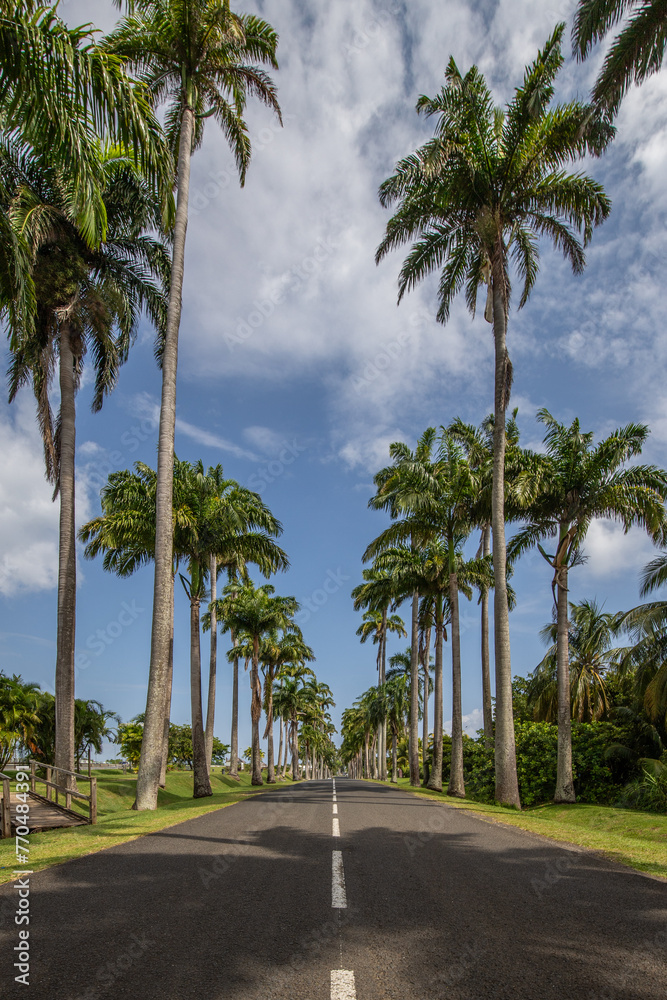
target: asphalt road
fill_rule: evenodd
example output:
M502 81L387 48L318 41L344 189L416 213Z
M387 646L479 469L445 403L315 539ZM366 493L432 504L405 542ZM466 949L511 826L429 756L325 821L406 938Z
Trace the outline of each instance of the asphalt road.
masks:
M18 891L10 885L0 888L0 996L63 1000L274 1000L422 1000L545 1000L663 1000L667 995L667 884L510 828L489 824L460 811L378 785L335 779L306 783L272 792L132 842L30 876L30 987L14 983L12 964L19 929L12 922Z

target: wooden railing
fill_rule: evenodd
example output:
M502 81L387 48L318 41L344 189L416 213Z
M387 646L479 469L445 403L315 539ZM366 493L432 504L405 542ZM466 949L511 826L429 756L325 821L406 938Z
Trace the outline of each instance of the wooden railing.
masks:
M81 813L72 810L72 797L88 802L89 824L95 824L97 819L97 778L84 773L70 771L30 759L29 763L30 767L30 792L31 796L47 803L56 805L60 809L79 819L83 818ZM72 783L63 784L51 778L58 778L62 775L90 783L90 792L86 795L72 787ZM44 784L46 795L42 795L36 792L36 783ZM38 768L45 772L45 777L40 777L37 773ZM64 807L59 801L59 795L64 796L65 802Z
M2 797L0 811L0 837L7 838L11 836L11 815L10 811L11 789L11 778L0 771L0 779L2 783Z

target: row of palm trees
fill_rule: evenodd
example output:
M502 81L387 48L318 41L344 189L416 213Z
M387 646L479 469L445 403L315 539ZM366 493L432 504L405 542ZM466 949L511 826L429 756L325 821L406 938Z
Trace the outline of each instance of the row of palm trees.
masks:
M112 34L98 41L89 26L69 30L53 7L40 7L36 0L0 1L0 312L12 348L12 397L21 385L32 384L44 441L47 473L61 502L56 673L56 765L71 770L74 764L75 526L75 399L86 351L96 370L95 410L114 385L142 311L146 309L157 333L157 351L163 378L156 480L155 573L150 666L144 739L137 786L137 809L155 809L162 767L172 637L174 438L178 352L191 156L201 144L206 120L214 118L232 148L243 185L252 153L244 114L249 96L257 98L281 117L274 84L264 67L276 68L277 34L263 18L233 13L227 0L118 0L126 13ZM494 556L497 721L497 791L502 801L517 802L511 717L511 686L504 530L505 413L512 378L506 339L512 264L524 282L520 306L526 302L537 275L537 238L547 236L579 272L583 269L583 246L610 209L602 187L582 174L566 174L565 167L587 153L600 154L614 134L610 119L631 81L640 81L660 66L665 46L664 11L658 0L602 3L581 0L574 28L574 50L582 59L625 13L630 17L608 54L590 102L553 106L554 82L562 61L563 24L557 27L503 114L496 113L487 85L475 67L463 76L452 59L441 94L419 101L418 111L438 118L435 138L402 162L381 189L382 203L400 202L377 256L418 237L401 273L400 296L433 269L442 269L438 318L445 322L454 296L465 286L468 306L474 311L479 285L488 286L486 316L493 324L495 349L494 464L491 528ZM54 431L50 399L57 367L61 407Z
M218 629L231 634L232 646L227 655L233 666L233 692L230 772L237 775L238 749L238 687L240 659L250 666L253 784L262 784L259 724L263 707L267 716L264 738L268 739L268 782L275 782L273 743L274 685L279 678L281 699L286 682L294 703L289 722L293 759L292 775L298 774L298 724L331 723L324 716L330 691L323 685L299 685L296 681L313 672L304 665L315 658L294 619L300 607L293 597L277 597L271 584L254 587L247 569L252 564L266 577L289 568L288 557L275 540L283 531L280 523L257 494L224 477L222 466L208 467L174 459L171 597L172 603L177 574L189 603L191 707L195 797L211 795L210 774L215 719ZM102 513L80 528L79 537L86 545L85 554L89 559L102 554L104 569L125 578L155 558L157 531L156 507L157 473L139 461L133 469L112 473L101 493ZM171 633L167 690L162 719L163 736L160 784L165 785L173 667L173 637ZM210 634L210 659L205 717L203 709L200 633L202 625ZM221 597L217 597L217 584L222 576L226 581ZM314 693L318 695L304 716L305 702ZM285 716L281 712L281 750ZM259 668L264 674L263 692Z
M519 806L512 700L506 537L506 415L514 376L507 343L513 273L522 285L518 308L527 303L539 272L539 240L552 242L579 275L585 267L585 248L595 228L606 219L612 206L601 185L582 171L568 172L568 166L602 154L614 137L613 117L629 84L642 81L661 66L666 42L664 6L655 0L647 2L580 0L573 29L573 51L581 59L625 14L629 17L607 55L590 100L554 104L555 82L563 62L562 47L565 23L557 25L504 110L496 107L486 81L475 65L463 75L452 57L447 65L445 85L435 97L420 96L416 111L436 120L433 138L396 164L395 172L379 188L383 206L398 205L375 256L378 263L393 249L412 243L399 275L399 300L434 270L439 272L437 320L446 324L455 297L463 290L470 313L475 314L480 286L487 289L484 317L493 327L495 359L491 504L489 509L493 559L496 706L495 733L496 798L501 802ZM418 602L415 589L412 606L413 666L410 767L411 782L418 782L416 687ZM563 716L558 794L568 801L573 796L567 758L567 724ZM452 794L461 793L460 733L453 731ZM397 518L413 501L380 496L384 484L380 482L377 502ZM561 561L569 547L568 524L553 557L556 586L564 577ZM458 660L457 588L454 583L450 592L453 658ZM406 526L402 539L412 549L425 541L415 526ZM459 670L454 666L454 725L458 731ZM453 550L449 553L451 578L455 581L458 575ZM440 696L436 694L435 714L439 715ZM443 527L441 538L452 537Z
M508 765L497 758L506 752L499 723L499 700L492 720L490 706L488 597L497 577L495 561L484 549L492 517L494 464L494 418L488 417L478 429L457 419L448 427L428 428L413 451L401 441L390 446L392 463L375 476L377 491L368 506L388 512L391 524L368 546L363 560L373 562L364 582L352 591L356 608L369 607L359 632L363 637L372 630L383 656L388 632L403 633L401 620L388 613L409 599L412 611L409 691L409 751L411 784L419 785L419 667L424 673L424 691L428 692L431 640L435 649L433 731L435 735L428 788L442 790L443 647L449 627L452 671L452 752L448 795L464 796L459 592L469 599L476 589L481 603L483 726L487 741L495 740L497 800L503 801L499 779ZM567 426L542 409L536 417L546 430L541 453L520 448L515 411L505 430L504 518L519 525L508 545L507 576L515 560L532 547L537 547L553 571L551 583L556 611L554 634L558 701L558 760L556 802L574 802L571 738L571 708L568 601L568 573L581 561L588 529L594 518L612 518L627 531L638 526L657 544L667 539L667 472L654 466L630 463L641 451L649 432L646 426L633 424L620 428L595 445L592 433L583 433L577 419ZM380 669L378 687L366 693L359 706L367 752L369 721L377 728L378 777L385 778L386 752L382 737L394 698L402 699L394 683L387 683ZM465 547L474 531L479 531L479 548L471 559ZM504 591L510 606L515 598L506 579ZM549 553L542 546L551 540L555 551ZM423 744L428 744L426 723Z

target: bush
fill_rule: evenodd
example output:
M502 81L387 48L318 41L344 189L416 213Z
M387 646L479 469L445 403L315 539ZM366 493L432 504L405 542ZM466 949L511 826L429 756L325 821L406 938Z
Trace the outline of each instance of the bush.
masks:
M572 727L573 769L576 796L580 802L607 803L617 800L620 784L607 757L608 748L619 740L621 734L617 727L609 723L575 723ZM524 805L531 806L552 801L555 792L557 764L557 725L541 722L515 722L518 782L521 800ZM493 748L488 749L481 733L476 740L464 736L464 771L467 797L477 801L494 802L495 773ZM451 737L445 735L443 749L443 784L448 783L451 758Z

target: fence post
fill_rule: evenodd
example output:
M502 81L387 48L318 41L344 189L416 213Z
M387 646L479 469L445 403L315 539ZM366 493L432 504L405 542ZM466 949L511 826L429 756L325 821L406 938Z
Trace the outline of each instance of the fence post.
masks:
M11 819L10 804L11 788L9 778L3 777L2 781L3 793L2 801L1 832L2 838L7 838L11 837Z
M30 790L33 794L35 792L36 766L35 761L31 759L30 764Z
M97 816L97 777L91 777L90 782L90 824L96 824Z
M47 765L45 768L46 778L47 783L46 788L46 797L48 801L52 801L52 790L50 786L51 780L51 767Z

